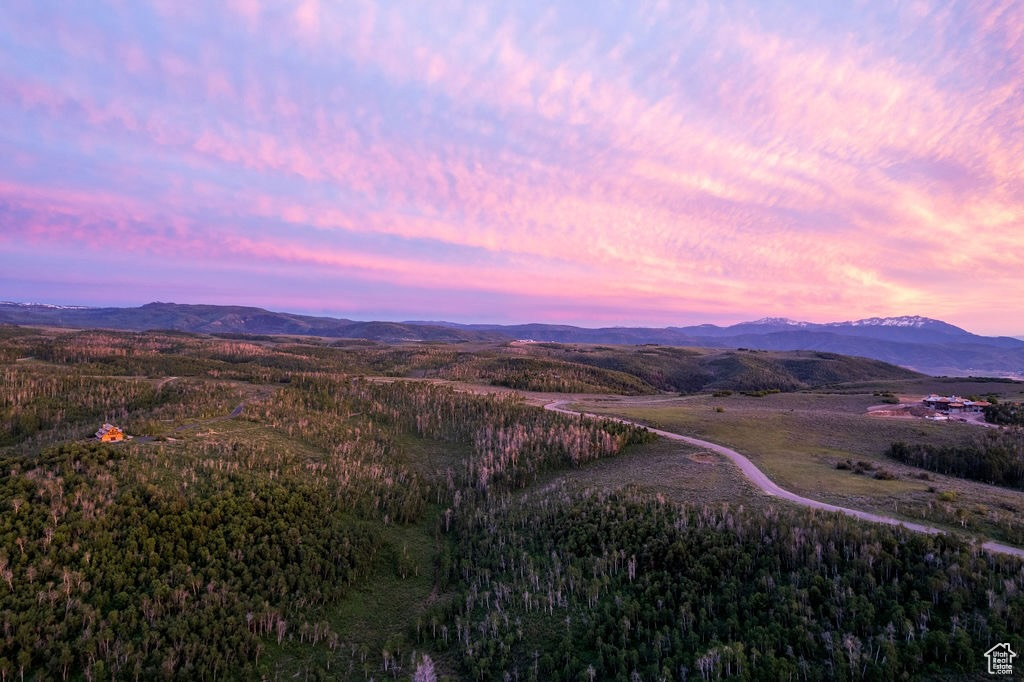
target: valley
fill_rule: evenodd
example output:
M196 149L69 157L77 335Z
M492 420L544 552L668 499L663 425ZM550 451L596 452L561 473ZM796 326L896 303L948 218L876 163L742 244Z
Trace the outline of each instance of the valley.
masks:
M431 669L437 679L777 679L791 675L823 679L977 673L978 653L1024 626L1020 560L981 549L986 540L1024 547L1021 492L923 471L884 457L894 440L954 443L980 429L975 425L872 418L866 412L882 395L995 394L1008 402L1024 396L1017 382L928 378L878 363L823 354L547 344L400 345L309 337L224 338L176 332L58 331L0 326L0 463L3 467L0 672L14 679L253 679L410 679ZM719 452L718 445L734 449L794 496L942 530L927 534L859 521L767 494ZM136 437L102 445L89 437L106 420ZM690 437L688 442L667 438L619 419ZM556 413L546 406L610 417Z
M0 682L861 682L988 680L1024 670L1024 341L1024 2L328 2L18 1L0 5Z
M588 365L629 371L632 365L641 381L653 377L676 386L667 390L694 390L688 383L705 373L660 377L655 368L679 347L742 351L748 354L743 363L757 363L756 353L806 351L852 362L854 358L877 360L932 375L1020 378L1024 373L1024 341L1013 337L978 335L942 321L915 315L817 324L781 318L767 318L725 326L703 324L680 327L615 327L591 328L550 324L460 324L442 321L428 322L361 321L278 312L247 306L199 305L155 302L132 308L103 308L0 302L0 323L69 328L99 328L131 331L170 330L252 340L273 335L357 339L394 344L447 343L479 348L514 343L524 354L540 357L551 355ZM614 359L601 358L601 346L634 347L633 354L618 353ZM608 363L623 362L625 366L616 368ZM656 371L643 371L645 365Z

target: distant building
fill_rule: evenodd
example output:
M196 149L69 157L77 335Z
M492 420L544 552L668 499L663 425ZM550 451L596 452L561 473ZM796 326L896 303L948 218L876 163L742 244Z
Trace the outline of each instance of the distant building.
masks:
M125 434L121 429L109 423L105 423L96 433L95 435L98 440L102 442L119 442L125 440Z
M991 403L984 401L973 401L957 396L941 396L933 394L922 399L922 403L927 406L941 412L959 413L966 412L980 412Z

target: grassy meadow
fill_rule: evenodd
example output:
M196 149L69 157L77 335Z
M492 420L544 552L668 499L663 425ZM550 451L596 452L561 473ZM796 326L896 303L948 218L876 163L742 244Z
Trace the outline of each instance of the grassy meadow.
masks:
M885 393L892 393L909 402L933 392L978 395L996 394L1007 400L1024 396L1019 383L932 379L901 382L876 382L793 393L775 393L756 398L742 394L639 398L609 397L575 401L573 408L597 413L622 416L644 424L726 445L743 453L780 485L804 496L836 504L988 535L1016 543L1024 542L1024 522L1017 520L1024 511L1024 496L1015 491L927 472L885 458L884 452L893 441L953 444L976 435L981 426L957 422L933 422L922 419L868 416L868 408L881 404ZM873 475L877 470L893 475L891 480ZM866 463L863 474L854 473L858 462ZM849 460L855 465L850 468L836 468Z

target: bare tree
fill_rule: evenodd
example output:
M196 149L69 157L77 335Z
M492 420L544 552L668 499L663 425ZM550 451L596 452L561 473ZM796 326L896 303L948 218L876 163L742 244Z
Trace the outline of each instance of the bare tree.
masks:
M417 665L413 678L413 682L437 682L437 677L433 662L428 655L423 654L421 661Z

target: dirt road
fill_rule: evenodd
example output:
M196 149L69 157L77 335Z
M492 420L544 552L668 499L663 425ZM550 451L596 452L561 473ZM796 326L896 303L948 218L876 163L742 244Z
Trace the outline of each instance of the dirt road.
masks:
M703 440L649 427L644 427L652 432L669 439L685 442L719 454L732 461L751 482L765 493L810 508L840 513L866 521L904 527L912 531L929 534L947 533L947 530L859 510L841 507L798 495L781 487L775 483L746 457L736 451L721 445ZM982 543L983 548L992 553L1004 554L1024 558L1024 549L992 541ZM581 414L597 418L611 418L606 415L600 415L565 409L566 400L558 400L545 405L546 409L566 414L575 415ZM645 426L622 418L610 417L616 421L641 426Z

